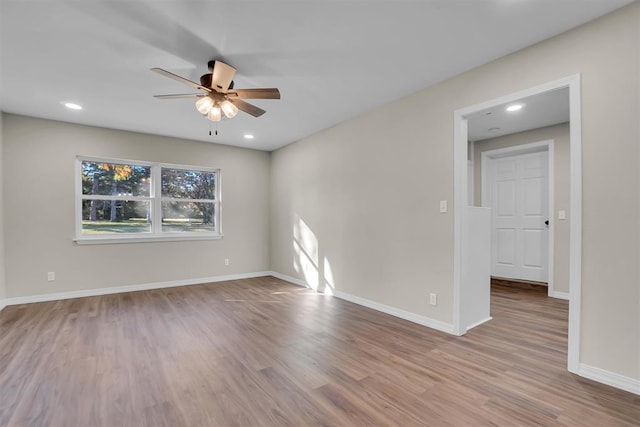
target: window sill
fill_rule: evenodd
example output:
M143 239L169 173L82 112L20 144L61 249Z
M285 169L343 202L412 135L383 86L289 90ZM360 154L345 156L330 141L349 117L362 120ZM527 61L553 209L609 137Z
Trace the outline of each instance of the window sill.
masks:
M110 236L95 237L93 236L86 236L78 237L72 240L78 245L88 245L111 244L136 243L168 242L175 241L190 241L213 240L218 240L223 238L222 234L211 233L211 234L186 235L184 234L175 234L156 236Z

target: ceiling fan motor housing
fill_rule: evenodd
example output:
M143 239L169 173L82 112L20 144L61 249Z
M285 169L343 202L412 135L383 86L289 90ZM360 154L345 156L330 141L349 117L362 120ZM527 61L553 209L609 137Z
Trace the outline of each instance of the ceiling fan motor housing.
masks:
M233 118L239 110L255 117L258 117L267 112L261 108L246 102L242 99L280 99L280 91L276 88L239 89L229 92L234 86L233 78L237 70L233 67L221 61L208 61L208 67L211 72L200 77L200 84L160 68L152 68L151 70L172 79L205 93L190 94L158 95L154 97L161 99L171 99L188 98L197 99L196 107L201 114L206 114L211 121L219 121L218 108L223 111L227 118ZM216 112L212 117L211 111Z
M200 84L203 86L207 87L211 87L212 75L212 73L207 73L209 74L205 74L200 77ZM234 85L234 81L232 80L229 86L229 90L233 89Z

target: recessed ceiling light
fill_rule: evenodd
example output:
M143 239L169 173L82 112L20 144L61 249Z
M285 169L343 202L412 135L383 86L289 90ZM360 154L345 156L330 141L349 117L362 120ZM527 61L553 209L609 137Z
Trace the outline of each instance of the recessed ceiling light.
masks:
M63 105L67 108L73 110L82 110L83 107L81 105L74 103L68 102L63 103Z
M506 109L507 112L515 112L521 110L525 105L526 104L519 103L517 104L513 104L508 106Z
M254 135L250 134L245 134L244 137L246 139L254 139Z

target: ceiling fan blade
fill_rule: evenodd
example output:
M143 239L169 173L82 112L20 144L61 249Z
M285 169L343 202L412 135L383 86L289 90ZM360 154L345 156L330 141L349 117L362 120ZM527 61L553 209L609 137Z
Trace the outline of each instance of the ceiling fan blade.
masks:
M259 117L265 113L266 111L258 107L236 98L237 99L229 99L229 101L233 103L238 109L243 111L255 117Z
M159 68L153 68L150 70L187 85L193 88L205 91L206 92L211 92L211 89L201 85L197 83L182 77L175 74Z
M211 88L218 91L226 92L229 88L236 72L236 69L227 64L220 61L213 61L212 67L210 66L211 72L212 70Z
M280 99L280 91L276 88L256 88L254 89L234 89L228 93L229 97L233 98L250 99Z
M192 98L197 98L205 96L204 94L171 94L169 95L154 95L155 98L160 99L173 99Z

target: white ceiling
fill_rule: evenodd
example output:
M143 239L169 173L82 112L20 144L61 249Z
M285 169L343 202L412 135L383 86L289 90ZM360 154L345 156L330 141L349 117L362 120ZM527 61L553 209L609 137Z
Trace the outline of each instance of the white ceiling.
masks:
M269 150L274 149L480 65L560 33L620 7L633 0L523 0L337 1L315 0L279 1L201 1L179 0L157 1L66 1L0 0L0 110L7 112L85 124ZM148 70L157 66L196 81L207 71L207 61L218 57L236 68L235 88L279 87L283 99L254 101L268 113L257 119L243 113L218 125L219 136L209 137L209 121L198 114L191 100L156 100L154 94L189 93L189 88ZM81 112L68 111L60 103L71 100L85 106ZM244 140L244 133L254 133L255 140Z
M481 140L568 122L570 118L569 88L565 88L539 94L502 105L490 108L474 114L468 118L468 140L473 141ZM513 104L523 104L523 109L513 112L508 112L505 108Z

